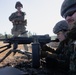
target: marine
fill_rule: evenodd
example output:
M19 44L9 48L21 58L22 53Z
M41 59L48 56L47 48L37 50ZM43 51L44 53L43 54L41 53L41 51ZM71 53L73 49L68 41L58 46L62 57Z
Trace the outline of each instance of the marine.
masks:
M15 5L15 7L17 10L17 11L12 13L9 17L9 21L11 21L13 25L13 28L11 30L12 35L15 37L21 36L22 37L27 37L27 31L25 26L27 26L27 19L25 19L25 17L26 13L21 10L23 7L22 3L19 1L17 1ZM28 51L28 47L25 45L24 44L24 48Z
M66 21L64 20L62 20L57 23L56 24L53 29L53 32L57 35L57 39L58 39L60 43L57 49L56 50L51 48L52 47L49 47L46 45L43 46L42 51L46 51L45 55L46 67L50 69L50 70L54 70L57 71L59 70L62 71L60 70L67 71L69 70L69 59L68 54L69 56L68 52L67 48L68 50L67 43L68 42L65 42L67 31L68 33L68 25ZM49 54L47 51L51 52L53 54ZM43 52L42 53L43 55Z
M61 6L61 15L66 21L68 23L69 31L67 34L67 38L69 41L68 40L68 45L69 49L68 49L70 53L70 62L69 67L70 71L69 69L70 75L76 75L76 0L64 0Z

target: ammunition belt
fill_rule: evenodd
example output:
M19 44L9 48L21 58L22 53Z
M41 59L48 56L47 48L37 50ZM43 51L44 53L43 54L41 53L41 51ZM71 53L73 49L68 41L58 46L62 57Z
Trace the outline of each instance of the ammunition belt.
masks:
M19 20L15 21L14 21L13 25L26 25L27 24L26 20L22 21L17 21Z

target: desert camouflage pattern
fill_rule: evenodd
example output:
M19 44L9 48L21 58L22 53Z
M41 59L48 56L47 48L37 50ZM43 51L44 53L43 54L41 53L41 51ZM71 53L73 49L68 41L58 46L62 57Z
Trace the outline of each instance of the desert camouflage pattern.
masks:
M9 20L12 21L14 20L13 24L13 28L11 30L12 35L15 37L22 36L23 37L27 37L27 33L25 25L26 27L27 23L27 19L26 21L24 17L25 17L25 12L22 12L21 10L20 14L22 15L18 16L18 12L16 12L12 13L9 17ZM24 45L25 50L29 50L28 49L27 45Z

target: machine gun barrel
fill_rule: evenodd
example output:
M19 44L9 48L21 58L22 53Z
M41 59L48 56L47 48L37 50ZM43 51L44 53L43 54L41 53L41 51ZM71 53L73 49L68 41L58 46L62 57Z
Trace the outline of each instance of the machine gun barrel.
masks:
M14 44L12 43L23 44L31 44L29 43L33 42L32 38L24 37L11 37L13 38L8 38L3 42L5 43L9 43Z
M45 44L50 42L51 40L51 38L44 35L33 35L35 36L27 37L15 37L4 39L0 39L0 41L3 41L5 43L9 43L14 44L12 43L23 44L29 44L33 42L39 42L41 44Z

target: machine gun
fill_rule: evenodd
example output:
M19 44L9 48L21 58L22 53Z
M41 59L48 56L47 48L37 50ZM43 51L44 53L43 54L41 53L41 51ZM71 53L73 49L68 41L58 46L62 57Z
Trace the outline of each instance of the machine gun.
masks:
M0 41L3 41L4 43L8 43L8 44L0 47L0 49L4 48L6 49L4 49L1 51L0 52L1 53L9 49L10 49L9 52L7 53L6 54L1 60L0 58L0 62L1 62L8 56L13 52L15 56L16 51L17 52L28 56L31 55L32 55L32 67L36 67L35 68L40 66L40 58L41 48L43 45L48 43L52 41L50 36L48 35L34 35L30 37L15 37L3 39L0 39ZM17 49L17 48L19 44L31 44L32 46L32 53L28 52L25 51L25 52L22 51ZM13 48L11 50L10 48L12 47L13 44ZM6 47L7 48L5 48L5 47Z

